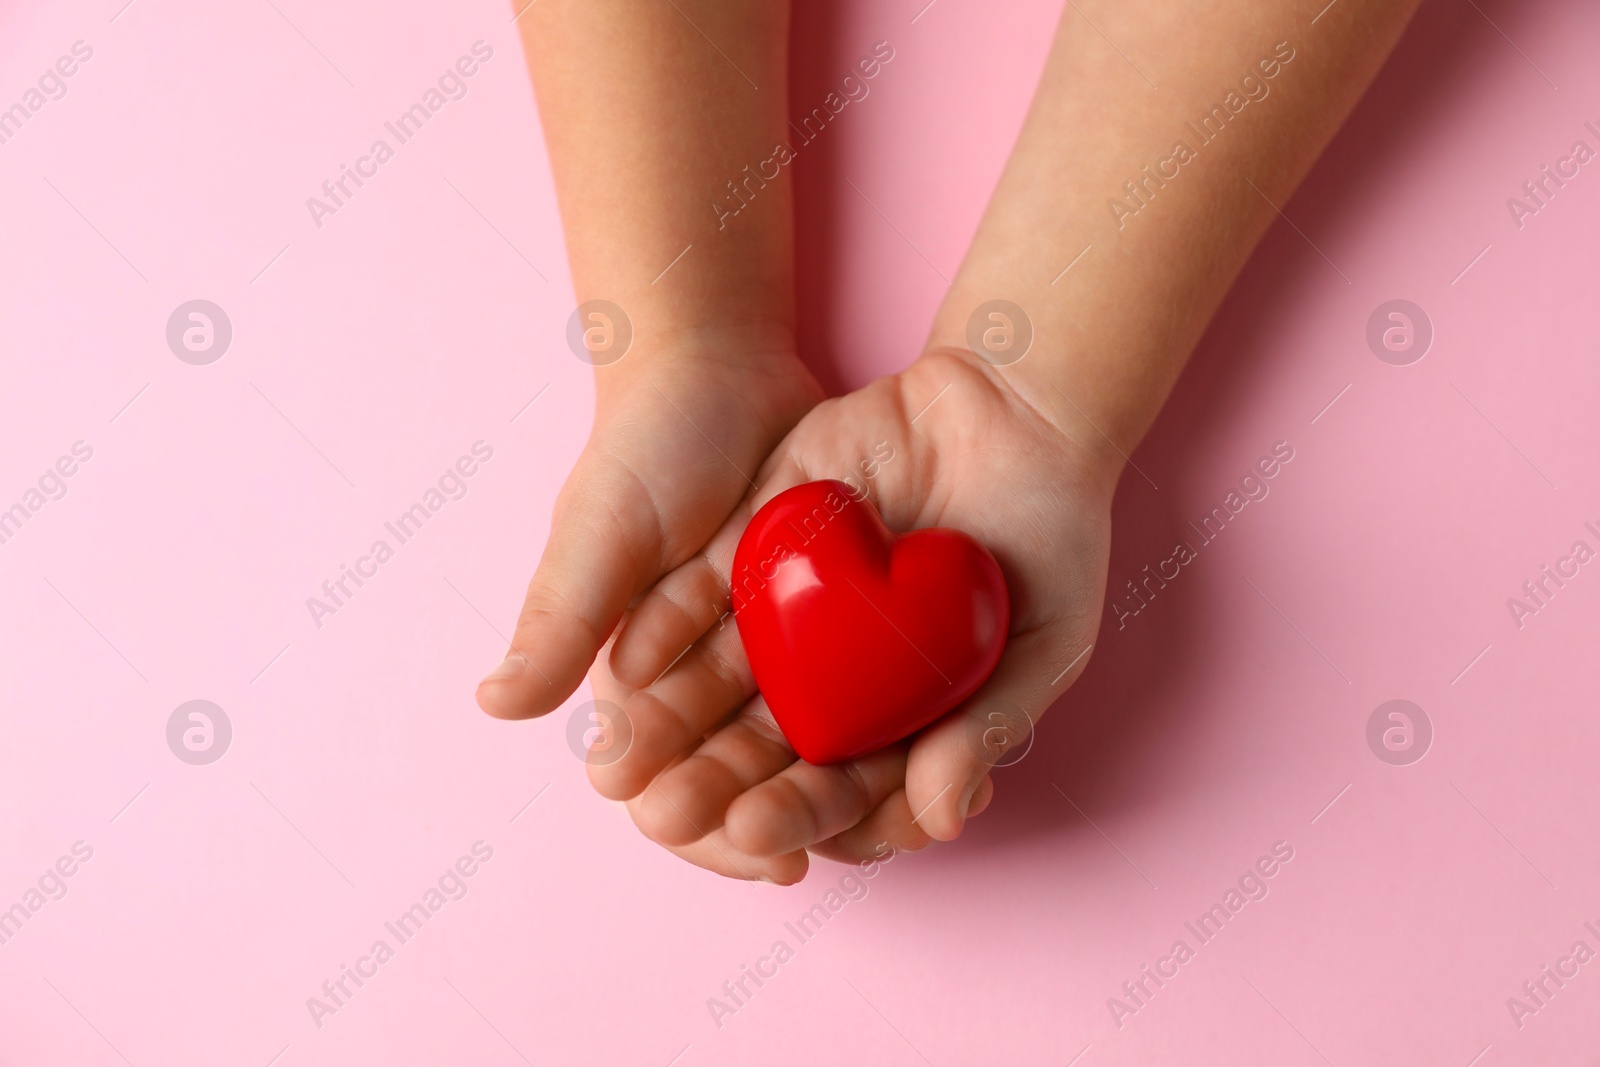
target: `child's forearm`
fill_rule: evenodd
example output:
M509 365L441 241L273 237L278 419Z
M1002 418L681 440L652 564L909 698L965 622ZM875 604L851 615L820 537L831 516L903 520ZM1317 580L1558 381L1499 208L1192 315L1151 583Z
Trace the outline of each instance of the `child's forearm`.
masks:
M1323 0L1217 0L1201 7L1160 0L1076 0L1067 6L1032 109L971 249L936 320L930 344L966 349L973 311L996 297L1017 304L1031 321L1035 339L1027 357L999 372L1115 472L1149 426L1215 309L1261 235L1376 73L1417 5L1417 0L1338 0L1318 14Z
M785 140L788 4L685 0L640 4L624 0L538 0L519 19L553 167L577 298L610 300L626 310L635 330L635 343L670 347L678 337L742 337L759 346L766 335L793 333L791 196L787 179L745 185L746 168L770 157L774 143ZM713 205L722 200L738 208L727 183L736 184L748 205L732 217Z

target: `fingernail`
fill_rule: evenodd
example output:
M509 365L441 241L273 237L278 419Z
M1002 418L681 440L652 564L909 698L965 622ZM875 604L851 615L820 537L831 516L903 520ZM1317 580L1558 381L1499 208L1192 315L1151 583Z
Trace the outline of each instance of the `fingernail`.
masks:
M771 877L766 875L759 875L759 880L770 885L777 886L781 884Z
M514 654L509 656L499 665L484 677L483 681L508 681L521 675L525 668L525 662L520 655Z

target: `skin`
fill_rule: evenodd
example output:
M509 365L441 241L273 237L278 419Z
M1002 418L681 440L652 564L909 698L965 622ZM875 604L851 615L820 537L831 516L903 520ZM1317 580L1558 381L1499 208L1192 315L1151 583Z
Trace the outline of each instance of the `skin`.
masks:
M655 5L543 0L520 21L540 102L580 301L602 295L630 310L638 351L597 373L596 429L557 503L556 520L505 663L478 686L481 707L505 719L542 715L563 703L587 671L596 696L623 706L634 734L624 757L588 771L598 792L623 801L643 833L691 862L729 876L792 883L805 875L811 854L849 862L951 839L991 801L997 748L973 744L972 706L1003 698L1029 720L1004 738L1015 745L1086 668L1102 611L1115 486L1221 299L1282 205L1363 92L1414 12L1416 1L1342 0L1318 15L1280 0L1085 0L1066 9L1023 131L921 354L902 372L825 403L794 355L788 172L720 232L709 203L726 181L782 139L787 12L783 5L704 0ZM795 759L761 700L726 611L732 550L754 510L785 488L813 479L850 477L883 441L895 451L866 488L892 529L949 526L973 535L999 559L1013 597L1012 629L998 670L963 707L892 748L842 765L816 768ZM1021 307L1034 332L1026 357L1002 366L967 348L967 323L981 303L999 296ZM1163 159L1183 139L1196 158L1146 185L1143 207L1118 219L1106 203ZM1190 128L1231 92L1258 95L1206 143ZM654 287L649 280L691 240L694 249Z

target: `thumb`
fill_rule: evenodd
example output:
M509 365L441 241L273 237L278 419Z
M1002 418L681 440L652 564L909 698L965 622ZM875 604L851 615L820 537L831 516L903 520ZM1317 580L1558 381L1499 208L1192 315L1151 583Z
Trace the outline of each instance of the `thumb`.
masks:
M544 715L562 704L579 686L600 648L613 632L632 598L659 573L662 548L662 521L644 485L620 457L591 443L583 452L556 500L549 539L528 589L505 660L480 682L475 696L482 710L498 718L519 719Z

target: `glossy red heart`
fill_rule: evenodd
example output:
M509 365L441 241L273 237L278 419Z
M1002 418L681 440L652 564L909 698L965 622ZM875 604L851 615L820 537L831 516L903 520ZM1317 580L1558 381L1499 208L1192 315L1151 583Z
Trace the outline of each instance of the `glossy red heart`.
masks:
M736 623L757 684L784 734L800 757L813 764L833 763L869 753L910 735L957 706L988 677L999 660L1009 628L1009 597L999 566L985 548L962 532L934 527L896 537L869 502L857 499L842 481L817 481L786 490L760 509L741 538L733 561L732 592Z

